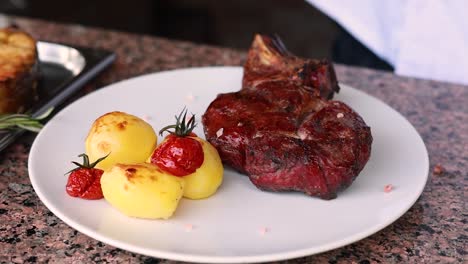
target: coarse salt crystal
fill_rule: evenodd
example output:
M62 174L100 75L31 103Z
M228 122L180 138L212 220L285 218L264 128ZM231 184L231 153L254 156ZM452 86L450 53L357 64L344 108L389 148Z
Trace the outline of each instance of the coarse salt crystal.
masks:
M259 231L260 235L262 235L262 236L266 234L269 230L267 227L261 227Z
M255 135L254 134L252 138L255 138L253 139L263 137L263 134L261 132L257 132Z
M237 126L239 127L244 125L243 124L242 122L238 122Z
M337 118L343 118L344 116L344 114L342 113L338 113L337 116Z
M384 188L384 192L387 193L391 192L393 188L394 187L390 184L386 185Z
M193 229L193 225L191 224L186 224L185 226L185 230L188 232L192 231Z
M193 102L196 98L193 94L189 93L189 94L185 96L187 97L185 97L188 102Z
M307 137L307 133L304 132L304 131L300 131L299 130L298 135L301 140L305 140Z
M143 118L145 121L150 121L151 120L151 116L147 115L144 115Z
M216 132L216 135L218 138L223 135L224 130L225 129L221 128Z

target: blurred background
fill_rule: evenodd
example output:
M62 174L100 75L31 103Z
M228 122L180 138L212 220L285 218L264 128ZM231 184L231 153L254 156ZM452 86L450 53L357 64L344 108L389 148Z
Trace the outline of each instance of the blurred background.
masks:
M384 70L393 70L391 66L376 56L331 19L303 0L260 0L254 1L246 0L226 1L204 0L134 0L130 1L104 0L95 1L91 0L70 1L56 0L0 0L0 13L67 23L73 23L121 31L145 34L206 44L223 46L243 50L247 50L250 45L254 33L278 34L284 41L289 50L299 56L321 58L329 58L336 62L346 64Z

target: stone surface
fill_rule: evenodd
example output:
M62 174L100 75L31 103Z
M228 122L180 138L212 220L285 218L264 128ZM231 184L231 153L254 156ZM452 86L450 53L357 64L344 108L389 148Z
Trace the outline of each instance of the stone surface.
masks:
M390 73L337 65L338 79L342 82L362 90L382 100L404 115L416 128L423 138L429 152L431 174L423 194L412 208L394 223L376 234L348 246L313 256L281 262L282 263L462 263L467 261L467 213L466 209L468 172L468 87L452 84L396 76ZM100 262L123 263L176 263L168 260L160 260L114 248L86 236L69 227L50 212L37 197L29 180L27 168L28 153L35 135L27 134L0 154L0 263L48 262L53 263L89 263ZM72 98L70 102L98 88L114 82L147 73L184 67L226 65L241 65L245 57L245 52L145 36L86 28L80 26L60 25L43 21L15 18L15 22L21 27L30 32L38 39L113 50L117 53L118 58L114 65L88 84L79 94ZM442 165L443 173L432 173L435 165Z

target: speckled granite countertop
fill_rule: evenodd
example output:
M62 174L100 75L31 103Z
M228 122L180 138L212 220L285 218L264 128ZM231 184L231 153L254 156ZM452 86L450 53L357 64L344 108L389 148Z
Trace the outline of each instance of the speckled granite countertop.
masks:
M422 196L408 212L393 224L374 235L348 246L317 255L283 262L286 263L462 263L467 261L468 231L467 227L468 137L468 87L431 81L400 77L388 73L365 69L337 65L338 80L357 88L381 99L408 118L422 136L430 155L431 174ZM43 205L34 192L28 177L27 165L28 153L35 135L27 134L0 154L0 263L46 262L71 263L116 262L131 263L174 263L168 260L160 260L122 250L103 244L76 231L57 218ZM216 65L241 65L246 54L242 52L157 38L87 28L79 26L68 26L27 19L16 19L16 23L39 39L44 40L113 50L119 55L114 65L88 84L73 100L90 91L114 82L146 73L184 67ZM443 172L439 174L432 171L438 163L443 167Z

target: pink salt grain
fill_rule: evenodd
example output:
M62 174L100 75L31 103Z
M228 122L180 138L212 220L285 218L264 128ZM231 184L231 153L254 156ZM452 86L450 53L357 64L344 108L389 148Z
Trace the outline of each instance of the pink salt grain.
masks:
M269 230L267 227L262 227L259 231L260 235L262 235L262 236L266 234Z
M191 94L186 95L186 97L185 97L188 102L192 102L196 100L194 99L196 99L194 95L190 93Z
M189 232L193 230L193 225L191 224L186 224L185 227L185 231Z
M221 128L216 132L216 135L218 138L223 135L224 130L225 129Z
M344 116L344 114L342 113L338 113L337 116L337 118L343 118Z
M387 193L391 192L393 190L393 186L390 184L386 185L384 188L384 192Z
M307 138L307 134L305 132L301 131L300 132L299 130L298 135L301 140L305 140Z

